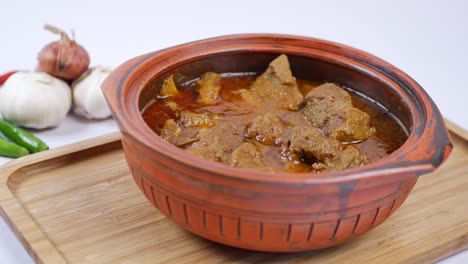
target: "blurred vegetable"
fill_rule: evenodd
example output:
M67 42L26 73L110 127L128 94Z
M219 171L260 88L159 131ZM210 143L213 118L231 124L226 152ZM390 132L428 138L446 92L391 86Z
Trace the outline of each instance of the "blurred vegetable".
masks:
M26 148L19 146L12 142L10 142L0 137L0 156L15 158L24 156L28 154L29 154L29 152Z
M0 120L0 131L8 138L15 143L27 149L32 153L43 151L50 148L42 140L26 131L22 129L17 127L10 123L4 120Z
M0 85L3 85L10 76L17 72L18 71L12 71L8 72L0 76Z
M0 89L0 114L7 120L17 125L27 127L39 129L56 126L62 122L71 107L71 92L69 86L63 81L51 76L46 73L26 72L17 72L10 77Z
M73 31L72 34L73 39L70 39L65 32L55 27L49 25L45 25L44 28L56 34L60 34L61 38L59 41L55 41L45 46L38 54L38 64L35 71L46 72L56 77L69 81L77 78L87 70L90 63L90 59L86 50L81 46L75 42Z
M90 69L79 78L72 83L73 100L75 113L90 119L103 119L111 116L111 112L108 106L101 89L100 86L106 77L113 71L109 68L97 66L93 69Z

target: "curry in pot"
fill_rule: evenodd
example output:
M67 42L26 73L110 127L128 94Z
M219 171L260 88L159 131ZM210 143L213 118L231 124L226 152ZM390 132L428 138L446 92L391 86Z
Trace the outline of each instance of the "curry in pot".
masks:
M350 89L331 83L320 83L296 79L292 74L287 56L281 55L271 62L266 71L260 75L247 73L241 74L222 74L207 72L198 79L182 85L177 85L172 76L165 80L157 96L143 111L143 117L148 126L165 140L200 157L237 167L258 169L271 172L320 172L347 169L364 165L385 157L401 146L407 138L407 132L394 116L376 103L357 94Z

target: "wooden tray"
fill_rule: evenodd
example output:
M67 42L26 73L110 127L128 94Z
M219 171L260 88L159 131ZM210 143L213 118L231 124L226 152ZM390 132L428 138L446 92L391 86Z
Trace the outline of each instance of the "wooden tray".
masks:
M365 235L343 245L329 249L304 253L282 254L260 253L223 246L192 235L175 225L153 208L140 192L130 175L125 161L118 134L112 134L16 160L0 168L0 212L32 257L39 263L220 263L230 262L249 263L274 262L280 263L291 262L342 263L424 263L436 261L460 251L468 247L468 132L448 122L455 148L451 158L435 173L422 177L418 182L415 189L403 206L384 223Z

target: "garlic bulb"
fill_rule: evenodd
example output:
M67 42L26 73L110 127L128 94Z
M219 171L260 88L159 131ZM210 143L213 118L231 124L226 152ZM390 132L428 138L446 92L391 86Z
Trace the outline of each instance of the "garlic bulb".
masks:
M62 122L67 114L71 107L71 93L70 88L67 83L46 73L32 72L17 72L10 77L0 89L0 112L3 117L11 122L24 127L40 129L56 126Z
M79 115L83 116L90 119L103 119L111 116L111 112L108 106L100 87L105 78L113 71L109 68L97 66L96 67L85 72L80 78L73 82L72 87L73 92L74 112Z

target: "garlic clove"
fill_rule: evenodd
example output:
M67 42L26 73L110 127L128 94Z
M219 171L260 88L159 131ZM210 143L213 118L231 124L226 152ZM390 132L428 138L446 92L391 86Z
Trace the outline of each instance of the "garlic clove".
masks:
M67 83L46 73L30 72L17 72L10 77L0 89L0 113L4 118L17 125L30 128L41 129L58 126L65 118L71 107L71 93L70 88Z
M86 72L72 84L74 111L77 115L83 116L89 119L102 119L110 117L111 113L100 87L105 78L111 73L112 69L107 67L97 66Z
M21 80L26 81L39 82L45 84L52 84L54 81L54 77L48 74L19 74L15 76L15 77Z

